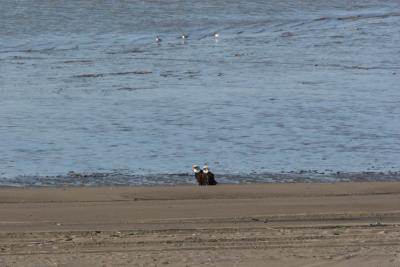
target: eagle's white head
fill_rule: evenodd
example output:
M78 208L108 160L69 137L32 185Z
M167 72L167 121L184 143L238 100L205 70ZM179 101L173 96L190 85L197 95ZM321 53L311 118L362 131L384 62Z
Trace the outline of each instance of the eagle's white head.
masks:
M208 163L207 165L206 163L203 167L203 173L208 173L209 171Z
M195 174L196 173L200 172L200 167L198 165L194 165L192 166L192 170Z

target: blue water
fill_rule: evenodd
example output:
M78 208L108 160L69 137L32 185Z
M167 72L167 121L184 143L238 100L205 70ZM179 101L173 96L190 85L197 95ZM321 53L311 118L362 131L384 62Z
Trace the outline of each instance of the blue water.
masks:
M337 1L218 1L99 1L1 0L0 9L0 185L65 185L134 184L174 184L195 182L189 173L192 165L207 162L222 182L280 182L316 179L321 181L365 179L370 180L400 179L400 161L400 2L396 0ZM178 37L183 33L189 34L189 39L184 41ZM154 42L157 34L164 40L160 43ZM212 36L215 31L220 33L218 40Z

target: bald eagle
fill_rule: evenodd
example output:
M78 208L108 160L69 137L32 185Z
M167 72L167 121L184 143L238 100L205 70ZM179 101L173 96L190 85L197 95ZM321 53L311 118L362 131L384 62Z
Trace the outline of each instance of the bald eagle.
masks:
M214 175L209 169L208 165L205 165L203 168L203 176L206 184L209 185L216 185L218 184L215 179Z
M192 171L194 172L196 180L198 184L198 185L203 186L201 185L206 185L205 177L204 176L203 172L198 165L193 165L192 167Z

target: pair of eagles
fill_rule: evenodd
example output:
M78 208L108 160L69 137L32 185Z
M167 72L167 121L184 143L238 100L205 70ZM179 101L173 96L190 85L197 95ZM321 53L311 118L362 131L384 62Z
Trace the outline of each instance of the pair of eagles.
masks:
M206 185L216 185L217 183L214 177L214 175L209 169L207 165L204 166L202 171L198 165L193 165L192 168L193 171L198 184L201 186Z

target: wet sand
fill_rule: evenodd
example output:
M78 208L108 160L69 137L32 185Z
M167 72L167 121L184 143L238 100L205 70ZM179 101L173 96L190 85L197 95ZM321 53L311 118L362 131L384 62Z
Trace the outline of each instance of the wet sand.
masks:
M181 186L169 187L39 188L0 188L0 266L306 266L400 266L400 182L371 182L366 183L347 183L327 184L307 183L301 184L219 185L215 187Z

